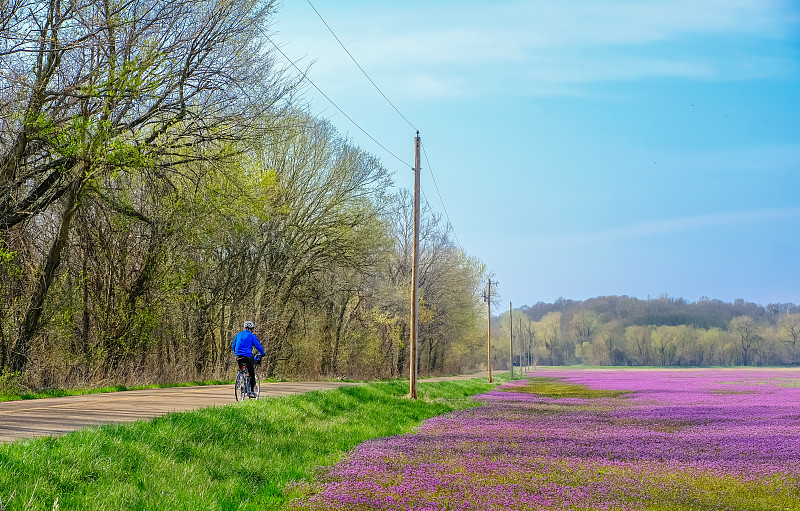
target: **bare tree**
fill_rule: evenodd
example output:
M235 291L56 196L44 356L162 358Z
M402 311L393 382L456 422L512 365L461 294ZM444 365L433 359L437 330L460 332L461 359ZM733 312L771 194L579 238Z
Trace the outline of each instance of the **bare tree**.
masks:
M252 296L253 309L263 318L266 352L265 369L268 376L273 375L279 361L290 358L294 348L289 335L296 326L304 301L312 299L314 284L330 268L359 268L368 263L365 259L374 245L370 242L382 236L375 202L389 182L387 172L377 159L355 147L337 135L331 126L302 116L298 126L288 126L282 133L274 135L256 156L264 176L271 175L275 180L274 192L268 202L269 216L258 223L258 238L252 240L251 248L259 261L254 275L257 286Z
M790 355L791 357L790 364L798 364L797 356L798 344L800 340L800 314L796 313L788 314L782 317L780 324L787 335L782 341L790 350Z
M90 195L116 211L154 226L151 218L136 208L139 192L119 188L130 174L139 174L144 181L163 182L175 189L174 178L198 162L231 158L241 140L257 135L260 125L254 121L288 93L261 38L273 8L273 2L189 0L135 0L119 4L98 0L67 1L18 2L14 10L0 13L0 216L3 231L18 227L36 230L36 222L49 221L56 225L42 259L33 263L40 271L11 357L14 370L25 369L33 335L37 331L45 300L59 266L77 212ZM153 266L144 260L140 274L143 284Z
M730 331L736 338L741 349L742 361L746 367L751 360L751 356L758 348L762 338L756 332L756 325L752 318L745 316L737 316L731 320Z

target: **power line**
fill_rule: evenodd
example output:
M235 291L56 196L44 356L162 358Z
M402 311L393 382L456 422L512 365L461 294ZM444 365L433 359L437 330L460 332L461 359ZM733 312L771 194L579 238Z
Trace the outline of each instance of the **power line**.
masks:
M275 48L302 76L306 80L327 100L343 115L363 133L390 155L406 166L413 169L413 166L408 163L387 148L371 135L346 113L326 94L309 78L307 74L298 67L267 34L261 32L264 36ZM381 90L347 49L314 6L310 0L306 0L337 41L365 76L375 88L401 117L419 134L419 130L406 118ZM424 144L421 144L428 168L432 178L450 229L452 231L458 245L463 249L448 213L430 164ZM426 202L430 203L425 194L424 190L420 190Z
M385 151L404 165L412 169L414 165L410 165L405 161L387 148L371 135L346 113L326 94L308 77L307 73L303 72L282 50L268 35L262 34L275 48L302 76L306 80L327 100L343 115L362 132ZM432 178L444 212L451 230L459 246L463 249L447 210L430 164L424 144L421 144L428 168ZM412 124L397 109L371 80L373 84L395 110L416 130ZM421 191L426 202L430 203L423 189ZM369 77L359 64L358 66L369 80ZM331 32L340 44L342 44L335 35L331 29ZM307 0L311 7L316 10L309 0ZM327 25L320 15L320 19Z
M385 151L403 164L412 169L413 167L382 144L362 127L346 113L327 95L308 77L306 73L301 70L281 49L266 33L261 33L289 63L302 75L303 79L307 81L344 116L363 133L379 146Z
M432 178L444 212L457 243L463 250L463 247L460 242L456 233L453 225L451 221L438 186L436 182L435 177L426 152L424 144L421 144L424 156L430 173Z
M364 75L389 104L415 131L419 131L397 107L395 106L370 77L334 32L319 12L311 2L310 0L307 0L308 3L339 44L350 57Z

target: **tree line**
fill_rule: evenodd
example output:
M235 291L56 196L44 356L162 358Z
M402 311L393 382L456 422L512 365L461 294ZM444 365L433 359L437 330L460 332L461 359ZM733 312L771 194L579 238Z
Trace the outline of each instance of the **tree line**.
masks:
M694 367L748 365L771 366L800 365L800 307L792 303L774 303L763 306L737 298L732 304L704 297L695 302L663 296L644 300L626 296L606 296L583 301L560 299L552 303L541 302L514 311L513 315L508 313L493 319L496 330L493 357L498 367L508 367L510 363L510 334L513 326L515 364L532 365L569 365L573 364L631 366L677 366Z
M0 6L0 371L36 388L110 381L160 381L217 377L231 372L230 341L245 320L253 320L267 353L263 365L265 376L394 377L407 374L411 268L412 196L393 187L392 176L377 158L360 149L330 125L295 105L300 83L277 64L266 36L276 8L274 2L247 0L135 0L123 3L95 0L78 2L11 0ZM477 297L487 271L482 263L455 245L449 225L425 206L421 231L419 365L423 373L461 372L479 366L486 315Z

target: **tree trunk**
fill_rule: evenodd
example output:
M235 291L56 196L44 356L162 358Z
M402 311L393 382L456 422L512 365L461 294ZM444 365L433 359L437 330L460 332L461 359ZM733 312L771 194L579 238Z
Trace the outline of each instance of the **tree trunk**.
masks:
M83 257L83 272L81 281L83 286L83 300L82 323L82 333L81 331L83 361L85 366L83 372L84 379L89 377L91 361L90 338L90 323L89 302L90 292L89 294L87 258Z
M332 333L332 320L334 304L332 299L328 299L325 307L324 322L320 338L321 346L321 365L320 370L323 375L333 375L335 372L335 366L333 350Z
M121 323L115 331L106 337L106 359L104 363L104 368L107 374L115 370L125 356L141 347L132 329L138 300L144 295L148 285L157 267L162 245L161 231L156 224L151 224L151 235L148 245L148 250L144 263L133 284L123 307Z
M63 250L66 245L72 219L79 205L78 196L84 183L80 182L73 185L67 194L64 211L58 231L48 254L42 274L38 281L23 321L20 327L18 339L11 355L11 366L13 372L24 372L28 362L32 339L39 328L41 315L46 296L55 276L55 272L60 263Z
M297 310L292 310L291 317L286 321L281 322L277 331L273 331L273 335L267 346L264 346L266 354L266 366L264 372L264 378L270 378L274 377L278 362L281 358L284 351L286 338L291 328L297 314ZM286 303L285 301L280 303Z
M339 315L337 329L335 335L335 340L332 355L332 368L333 376L338 376L338 355L342 331L345 325L344 318L347 308L348 299L344 303L341 308Z
M398 355L396 360L395 373L397 375L404 374L406 358L410 352L410 348L408 349L403 348L398 350ZM408 327L405 323L401 323L401 334L400 339L407 339L409 335Z
M435 343L431 342L431 347L429 351L429 373L433 373L437 372L438 365L439 343L433 344Z
M208 312L209 306L202 297L197 306L195 322L194 334L196 346L196 351L194 363L195 367L195 372L198 377L201 377L206 367L213 364L214 349L206 341L206 333L208 329Z
M4 328L0 324L0 377L4 373L7 362L7 347L6 345L7 341L4 332Z

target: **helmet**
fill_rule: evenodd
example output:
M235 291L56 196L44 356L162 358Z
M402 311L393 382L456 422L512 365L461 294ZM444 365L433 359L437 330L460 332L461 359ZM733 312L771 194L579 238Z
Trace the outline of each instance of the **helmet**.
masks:
M248 330L252 330L254 327L255 326L253 322L251 321L245 321L244 324L244 328Z

